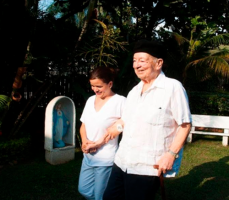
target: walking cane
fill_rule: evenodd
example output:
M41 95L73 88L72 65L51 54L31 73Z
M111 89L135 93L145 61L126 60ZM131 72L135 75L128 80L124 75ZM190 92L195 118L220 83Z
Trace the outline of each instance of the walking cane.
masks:
M159 177L160 181L161 192L162 200L166 200L165 190L164 186L163 173L162 171ZM154 169L159 169L159 165L153 165Z

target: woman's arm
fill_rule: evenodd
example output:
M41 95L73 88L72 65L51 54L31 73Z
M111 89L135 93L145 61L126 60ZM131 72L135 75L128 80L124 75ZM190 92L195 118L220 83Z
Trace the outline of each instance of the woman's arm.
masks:
M100 139L95 142L88 144L87 143L86 150L87 150L91 153L92 152L94 152L98 149L105 144L105 139L103 135Z
M82 143L82 147L81 147L83 152L85 153L89 153L90 151L88 150L91 150L87 148L87 146L94 143L93 141L88 140L86 132L85 124L83 123L82 123L80 128L80 132Z

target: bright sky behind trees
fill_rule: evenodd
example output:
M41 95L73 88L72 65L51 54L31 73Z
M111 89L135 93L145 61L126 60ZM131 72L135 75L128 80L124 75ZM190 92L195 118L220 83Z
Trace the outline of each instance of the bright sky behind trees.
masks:
M44 11L48 8L46 7L48 7L55 1L53 0L40 0L39 3L39 8Z

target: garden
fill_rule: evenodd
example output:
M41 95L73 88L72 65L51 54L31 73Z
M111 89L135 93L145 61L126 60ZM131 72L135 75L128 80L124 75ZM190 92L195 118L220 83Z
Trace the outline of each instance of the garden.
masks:
M166 76L179 80L187 91L191 112L193 114L224 116L229 116L229 2L225 0L183 0L179 1L169 0L151 0L147 1L119 0L114 1L96 0L15 0L10 1L0 0L0 29L1 35L0 42L2 50L0 57L0 185L0 199L83 199L77 191L79 172L82 160L81 141L79 133L80 119L86 100L93 94L88 79L89 72L99 66L105 66L118 70L118 74L113 87L114 92L124 96L139 82L132 67L132 51L135 41L142 38L159 41L165 46L168 52L163 69ZM200 136L195 135L193 143L185 145L182 165L179 175L175 178L165 179L165 188L168 199L206 199L223 200L229 199L228 185L229 181L228 172L229 161L228 148L221 145L221 137L215 136ZM66 96L74 102L76 116L75 135L75 160L59 165L51 165L45 161L45 115L46 107L52 99L59 96ZM162 199L159 192L156 199Z

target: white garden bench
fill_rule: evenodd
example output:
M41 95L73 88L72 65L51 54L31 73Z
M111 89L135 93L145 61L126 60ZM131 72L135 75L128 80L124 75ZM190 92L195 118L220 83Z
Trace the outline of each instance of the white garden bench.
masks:
M187 142L192 142L192 135L195 134L207 135L222 136L222 142L223 146L227 146L228 145L229 131L229 117L225 116L221 116L203 115L194 115L193 113L192 118L192 127L187 139ZM216 132L207 132L203 130L203 131L198 129L197 131L196 128L196 127L207 128L219 129L223 129L223 131L222 133Z

